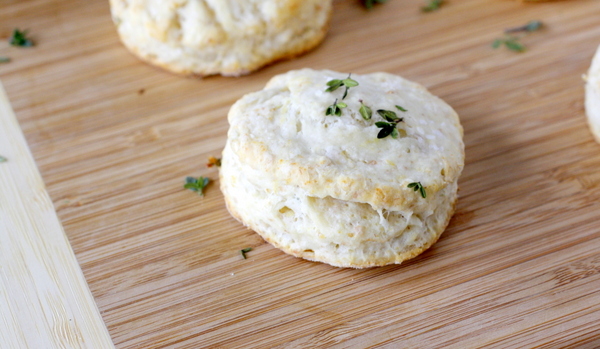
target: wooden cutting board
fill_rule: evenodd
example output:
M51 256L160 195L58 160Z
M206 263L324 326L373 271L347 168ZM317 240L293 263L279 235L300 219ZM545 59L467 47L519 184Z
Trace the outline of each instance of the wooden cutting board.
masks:
M30 348L64 349L85 347L94 348L113 348L111 339L59 220L7 98L0 82L0 147L2 154L0 163L0 347L13 349Z
M530 4L498 0L454 0L435 13L420 13L421 0L390 0L368 12L356 1L336 1L329 35L320 48L295 60L282 62L243 78L184 79L149 66L133 58L118 41L106 0L4 0L0 5L0 34L7 38L14 27L27 28L38 45L32 48L13 48L2 39L0 55L12 57L12 62L0 65L1 78L61 220L116 348L295 347L474 348L484 346L507 348L600 348L600 145L594 142L584 119L582 78L600 41L600 1L578 0ZM218 156L226 140L228 107L245 93L261 89L271 76L300 67L325 68L354 73L388 71L422 83L456 109L464 125L467 163L460 181L460 199L455 217L438 243L422 255L401 265L363 270L340 269L291 257L273 248L228 215L218 185L216 169L204 166L208 156ZM523 54L489 47L505 28L523 24L533 19L543 20L547 27L522 39L529 50ZM201 176L213 178L204 198L182 188L185 176ZM245 261L238 251L247 247L254 248Z

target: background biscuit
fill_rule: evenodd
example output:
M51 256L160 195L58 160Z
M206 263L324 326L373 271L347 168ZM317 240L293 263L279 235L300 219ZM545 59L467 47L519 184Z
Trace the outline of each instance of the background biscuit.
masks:
M292 57L307 51L319 44L325 36L331 12L331 0L246 0L242 1L202 0L110 0L112 15L121 40L130 51L145 61L179 74L190 75L207 75L218 74L236 76L248 73L276 60Z
M587 75L586 91L585 106L590 128L596 140L600 143L600 47L599 47L592 61L592 63Z

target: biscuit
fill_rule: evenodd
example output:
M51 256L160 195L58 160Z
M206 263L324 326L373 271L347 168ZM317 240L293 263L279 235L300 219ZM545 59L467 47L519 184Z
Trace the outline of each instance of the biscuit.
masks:
M236 76L246 74L274 61L297 56L317 46L323 39L327 31L332 5L332 0L244 0L236 1L212 0L110 0L112 16L122 42L130 51L143 60L178 74L203 76L217 74Z
M587 75L585 105L586 112L590 129L597 142L600 143L600 46L595 54L590 68Z
M463 133L458 116L450 106L430 93L422 86L391 74L379 73L351 76L360 85L350 88L344 100L344 87L326 93L327 82L333 79L346 79L348 75L335 72L304 69L276 76L260 91L246 95L233 105L228 115L230 127L220 170L220 184L228 209L233 216L273 245L292 255L341 267L361 268L400 263L419 254L433 244L445 229L453 213L457 195L457 181L464 165ZM381 129L375 123L385 121L376 110L394 111L404 121L397 123L398 137L377 138ZM347 104L340 116L325 114L336 99ZM372 109L372 118L366 121L359 111L363 104ZM426 198L408 185L412 183L421 183L425 190Z

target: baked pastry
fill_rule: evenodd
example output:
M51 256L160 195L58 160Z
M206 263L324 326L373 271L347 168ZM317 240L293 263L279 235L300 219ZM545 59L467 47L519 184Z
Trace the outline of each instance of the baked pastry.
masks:
M176 73L186 75L205 75L220 74L230 76L237 76L248 73L274 61L299 55L313 48L322 41L327 31L332 5L332 0L241 0L237 1L213 0L110 0L112 15L122 41L128 49L143 60Z
M590 68L587 75L585 105L587 115L590 128L597 142L600 142L600 46L595 54Z
M303 69L276 76L260 91L246 95L233 105L228 116L230 127L220 170L220 184L228 209L233 216L278 248L292 255L341 267L362 268L397 263L416 256L433 244L445 229L453 213L457 195L457 181L464 165L464 146L459 118L452 108L420 85L388 73L349 76L338 72Z

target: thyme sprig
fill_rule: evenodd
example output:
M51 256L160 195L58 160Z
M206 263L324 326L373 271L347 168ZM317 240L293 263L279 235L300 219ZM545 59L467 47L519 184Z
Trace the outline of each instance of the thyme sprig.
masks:
M429 0L428 4L422 7L421 10L423 12L432 12L437 10L446 2L443 0Z
M204 196L204 189L206 188L210 181L210 179L205 177L199 176L201 177L196 178L192 177L186 177L185 181L184 188L187 189L197 192L200 196Z
M533 20L522 26L506 29L504 32L505 34L503 38L498 38L493 41L492 46L495 50L496 49L504 45L508 49L515 52L524 52L527 48L519 41L523 36L531 32L536 31L543 27L543 23L538 20ZM514 34L516 33L525 33L519 36Z
M388 0L362 0L364 6L368 9L372 9L375 4L380 3L384 3Z
M11 37L9 41L11 45L15 46L24 47L30 47L34 45L32 40L26 37L28 32L29 31L25 30L22 31L17 28L15 28Z
M381 121L375 122L375 126L381 129L378 133L377 138L380 139L390 136L395 139L399 138L400 136L407 137L406 130L397 128L398 123L403 122L403 118L397 116L396 112L390 110L380 109L376 112L386 121ZM346 79L335 79L331 80L326 83L327 87L326 92L333 92L342 87L346 87L341 102L336 98L332 105L328 106L325 111L325 116L332 115L341 116L344 108L349 106L342 100L347 96L349 88L359 86L359 83L351 78L351 74L350 73ZM364 120L372 120L373 110L369 106L365 104L363 100L359 98L360 106L358 112ZM402 112L407 112L408 110L399 105L395 105L396 109Z
M507 34L519 32L532 32L540 29L543 25L542 21L537 20L533 20L522 26L506 29L504 32Z
M521 43L519 42L520 38L513 36L507 35L503 38L499 38L495 40L492 44L492 48L496 49L503 45L510 50L516 52L523 52L526 50L525 46Z
M252 248L248 247L249 248L245 248L241 250L240 249L241 256L242 254L243 259L247 259L246 253L250 252L251 250L252 252Z
M397 139L399 136L399 132L396 127L398 123L403 121L403 118L398 118L395 112L381 109L376 112L388 122L380 121L375 123L375 127L381 128L377 136L378 139L381 139L391 135L392 138Z
M327 82L327 86L330 86L324 91L328 92L332 92L343 86L345 87L345 90L343 95L342 100L345 99L348 93L348 90L352 87L358 86L360 84L355 80L351 79L351 72L348 77L348 78L342 80L338 79L334 79Z
M333 104L329 106L326 110L325 116L326 115L332 115L341 116L342 114L342 109L347 107L347 104L343 102L338 102L337 98Z
M427 197L426 191L421 182L413 182L407 185L408 188L412 188L415 191L419 191L422 197L425 198Z

